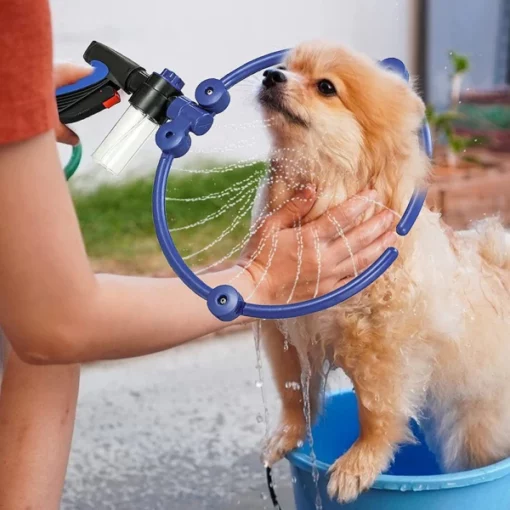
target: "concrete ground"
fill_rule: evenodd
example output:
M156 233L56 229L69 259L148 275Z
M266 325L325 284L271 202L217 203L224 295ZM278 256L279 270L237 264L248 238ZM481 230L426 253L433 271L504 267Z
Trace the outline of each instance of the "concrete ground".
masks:
M259 460L260 444L265 432L264 412L258 380L255 349L251 331L203 341L152 356L120 362L100 364L83 369L76 428L62 510L168 510L260 510L273 508L266 492L264 471ZM283 461L275 474L278 492L285 510L294 508L287 463ZM271 420L276 420L278 404L267 365L264 361L264 386Z

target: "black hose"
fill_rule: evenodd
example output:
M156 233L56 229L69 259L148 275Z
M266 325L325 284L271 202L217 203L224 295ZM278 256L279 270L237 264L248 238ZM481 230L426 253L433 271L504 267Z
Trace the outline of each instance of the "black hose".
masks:
M274 487L272 476L272 471L271 467L267 466L266 469L266 477L269 494L275 510L282 510L277 497Z

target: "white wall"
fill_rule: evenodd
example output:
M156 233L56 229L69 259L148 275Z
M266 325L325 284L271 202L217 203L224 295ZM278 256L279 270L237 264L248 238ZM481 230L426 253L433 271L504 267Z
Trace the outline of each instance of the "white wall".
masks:
M414 49L411 40L413 29L414 0L385 1L379 0L261 0L247 2L243 0L146 0L138 2L127 2L123 0L89 0L82 2L63 0L50 0L53 13L53 26L55 37L55 58L79 60L90 41L96 39L115 48L152 71L167 67L177 72L187 83L185 92L192 96L195 85L205 78L218 77L247 60L264 53L291 46L306 39L324 38L350 45L377 58L392 56L400 57L413 68ZM121 105L79 124L76 128L82 138L86 155L91 153L125 109ZM225 115L225 123L246 123L258 118L252 104L246 98L251 90L244 86L240 94L244 98L234 102ZM262 128L244 129L243 134L249 133L251 142L227 154L229 158L249 158L264 155L266 144ZM226 138L239 140L240 136L222 128L218 126L201 140L200 146L205 152L224 146ZM157 159L157 153L153 143L137 156L132 166L143 168L153 167ZM95 179L109 179L105 171L92 168L90 158L83 162Z

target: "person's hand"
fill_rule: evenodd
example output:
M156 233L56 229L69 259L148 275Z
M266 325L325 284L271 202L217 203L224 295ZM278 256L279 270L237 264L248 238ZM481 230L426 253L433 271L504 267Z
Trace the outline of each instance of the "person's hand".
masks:
M87 64L57 63L54 68L54 80L56 89L63 86L71 84L88 75L92 72L93 68ZM63 124L60 123L56 129L56 133L57 141L65 144L74 145L78 144L79 140L78 136L73 131Z
M311 209L315 201L315 191L307 188L295 195L293 199L267 219L262 226L251 238L238 263L250 275L254 288L249 300L265 304L303 301L329 292L343 285L373 262L389 247L395 243L396 235L392 228L394 223L394 214L386 210L356 226L361 215L372 205L376 195L374 191L366 191L327 212L319 218L301 227L296 227L296 223Z

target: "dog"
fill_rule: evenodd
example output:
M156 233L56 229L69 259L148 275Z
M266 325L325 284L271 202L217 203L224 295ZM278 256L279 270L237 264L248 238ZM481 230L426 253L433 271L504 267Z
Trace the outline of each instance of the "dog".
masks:
M508 326L510 313L510 258L504 229L496 219L484 220L468 232L453 232L444 226L439 214L424 207L411 232L397 242L400 255L389 270L367 289L344 303L322 312L280 322L263 321L262 340L282 402L279 424L266 446L264 458L271 466L306 439L307 425L303 411L304 393L308 391L312 420L320 413L325 362L342 369L352 382L359 403L360 438L330 467L328 494L342 502L352 501L390 466L399 445L415 440L409 428L410 419L416 419L424 430L427 442L446 472L484 466L510 456L510 343ZM312 185L317 189L317 201L300 223L311 221L366 187L376 189L381 200L369 209L363 220L385 207L394 212L396 221L403 212L415 188L426 185L431 166L420 142L420 130L425 114L425 105L411 85L397 75L366 56L346 48L323 42L308 42L291 50L283 64L266 71L257 97L268 126L272 147L267 178L253 212L254 219L264 210L274 211L292 197L297 186Z

